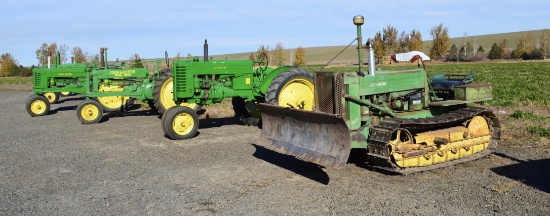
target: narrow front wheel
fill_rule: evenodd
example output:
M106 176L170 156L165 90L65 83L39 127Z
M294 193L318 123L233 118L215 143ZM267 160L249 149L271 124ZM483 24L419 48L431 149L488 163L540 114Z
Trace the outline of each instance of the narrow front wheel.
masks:
M175 140L188 139L193 137L196 133L198 129L199 121L197 113L192 109L188 107L182 106L178 106L170 108L166 111L162 117L162 123L164 133L170 138Z
M29 97L26 102L26 110L30 116L34 117L37 116L43 116L47 114L49 112L50 108L50 103L48 99L46 97L38 95L34 95L30 97Z
M79 120L80 120L82 124L92 124L96 123L100 121L103 115L103 111L102 106L98 101L88 99L88 100L83 101L82 103L77 106L77 116Z

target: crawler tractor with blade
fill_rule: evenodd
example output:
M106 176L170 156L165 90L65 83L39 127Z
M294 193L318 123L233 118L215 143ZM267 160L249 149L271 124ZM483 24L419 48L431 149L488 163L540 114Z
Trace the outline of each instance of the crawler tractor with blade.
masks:
M426 67L404 69L376 70L372 45L367 41L368 57L368 73L363 72L361 25L365 22L363 16L356 16L352 19L357 27L358 55L359 67L357 72L314 72L314 97L315 105L312 111L291 107L282 107L272 103L263 103L259 105L263 123L259 144L286 154L327 167L340 168L346 164L352 148L367 150L364 156L372 167L403 174L432 169L451 165L480 158L490 153L496 146L500 136L500 124L494 113L486 108L470 106L466 104L492 99L492 84L482 83L472 84L473 76L435 76L433 80L428 80Z

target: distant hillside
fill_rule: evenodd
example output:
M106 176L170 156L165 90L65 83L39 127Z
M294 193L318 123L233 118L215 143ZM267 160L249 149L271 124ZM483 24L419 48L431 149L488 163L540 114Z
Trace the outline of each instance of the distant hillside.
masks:
M545 29L541 30L537 30L517 32L495 34L476 36L467 36L469 40L473 43L475 39L476 45L475 50L481 45L486 51L489 51L494 43L499 43L506 38L508 41L509 50L513 50L516 48L518 40L522 34L530 32L533 36L535 40L540 36ZM347 46L328 46L326 47L305 47L306 59L307 64L315 65L316 64L325 64L333 58ZM356 44L354 44L349 47L337 58L330 64L349 64L357 62L357 55ZM217 55L212 56L213 59L230 59L241 60L248 59L250 52L245 53L241 53ZM429 48L432 44L432 40L423 40L424 47L422 51L427 54L429 53ZM451 38L451 44L457 44L461 43L462 37ZM290 56L291 50L285 50L288 56ZM429 37L429 35L424 35L424 37Z

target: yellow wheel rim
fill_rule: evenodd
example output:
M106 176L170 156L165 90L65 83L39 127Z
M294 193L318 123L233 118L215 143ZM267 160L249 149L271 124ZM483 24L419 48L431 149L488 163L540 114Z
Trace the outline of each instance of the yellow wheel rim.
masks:
M40 100L34 100L30 105L30 109L32 113L37 114L42 114L46 109L46 103L44 101Z
M43 96L47 98L50 103L53 103L54 102L56 98L56 94L52 92L46 92L48 93L44 93Z
M288 107L293 107L299 109L312 110L314 101L314 88L313 84L309 81L305 79L297 78L299 79L294 79L289 81L281 90L278 97L279 101L279 106Z
M80 112L81 117L85 120L88 121L92 121L96 119L99 115L99 108L93 104L87 104L83 106Z
M175 102L173 100L173 78L171 77L165 81L161 87L160 98L160 102L162 107L163 107L167 110L172 107L176 106ZM179 105L182 106L188 107L194 110L196 109L197 104L191 104L183 102Z
M195 123L192 116L186 113L181 113L174 117L172 124L174 132L180 135L184 136L190 133L193 129L193 127Z
M64 96L67 96L71 94L71 92L62 92L60 93Z
M128 101L129 97L119 96L105 96L103 97L98 97L97 99L101 104L107 108L112 109L117 109L121 107ZM121 87L119 86L111 86L105 87L102 85L100 85L98 90L101 92L117 91L121 91L125 90Z

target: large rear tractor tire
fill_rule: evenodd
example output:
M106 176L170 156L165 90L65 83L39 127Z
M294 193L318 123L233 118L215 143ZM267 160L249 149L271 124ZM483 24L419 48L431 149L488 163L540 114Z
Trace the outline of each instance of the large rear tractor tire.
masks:
M161 115L166 112L169 108L177 106L173 100L173 83L172 70L166 69L161 72L161 77L156 81L153 93L154 108ZM188 107L197 112L201 110L201 105L197 104L181 103L180 106Z
M170 138L175 140L188 139L193 137L196 133L198 129L199 121L197 113L189 107L182 106L173 107L168 109L162 117L162 122L161 122L164 133Z
M81 122L83 124L93 124L99 122L103 116L103 108L102 104L95 100L87 99L78 105L77 108L76 113L78 118Z
M272 82L268 89L265 100L265 103L279 106L295 108L297 109L312 110L314 105L314 92L313 75L309 72L300 68L293 68L279 74Z
M50 110L50 104L49 100L45 97L40 95L33 95L27 99L26 104L26 110L30 116L34 117L37 116L43 116L47 114Z
M55 104L59 102L60 94L59 92L45 92L47 93L43 93L43 96L48 99L49 103L51 104Z
M235 117L239 118L244 124L251 126L258 126L259 123L261 118L261 114L258 109L256 105L256 101L251 101L247 102L246 103L244 98L233 97L232 100L233 109L235 113Z

